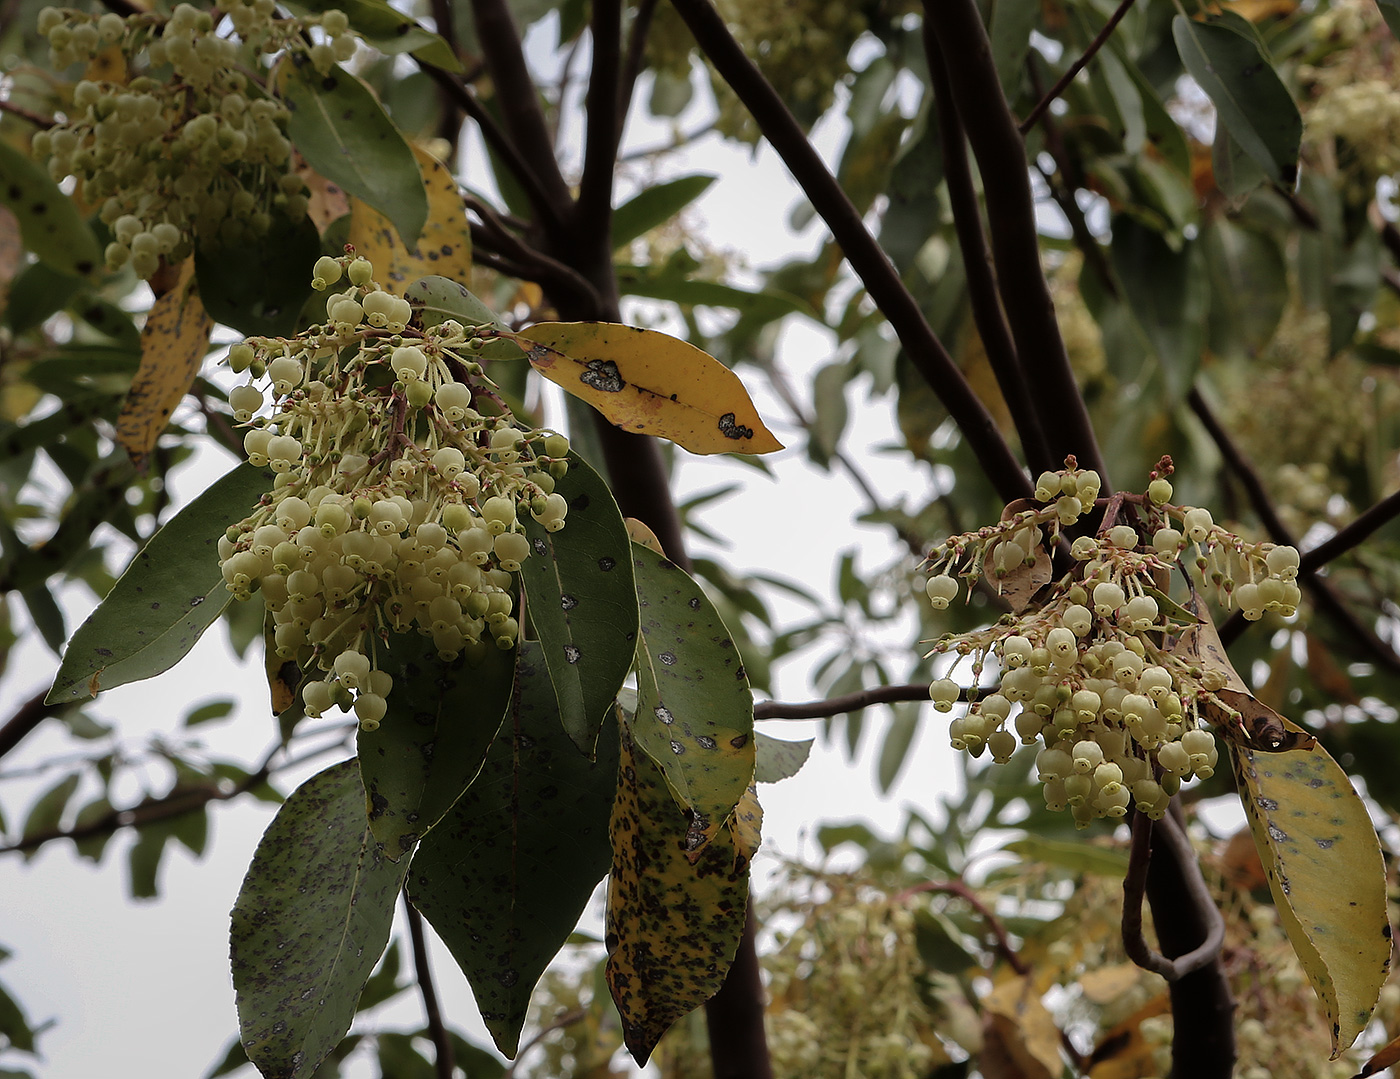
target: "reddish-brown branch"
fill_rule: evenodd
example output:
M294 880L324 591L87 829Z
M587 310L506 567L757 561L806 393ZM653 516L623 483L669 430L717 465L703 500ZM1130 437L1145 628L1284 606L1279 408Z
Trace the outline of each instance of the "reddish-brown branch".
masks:
M1106 42L1136 0L1122 0L1106 24L1081 55L1043 96L1019 127L1019 131L1023 136L1030 131L1049 108Z
M452 1043L442 1017L431 972L422 917L412 904L406 889L403 898L411 940L416 978L424 1005L427 1029L435 1051L435 1072L437 1079L453 1079L455 1071Z
M1004 926L996 916L966 884L959 880L938 882L934 881L923 882L898 893L894 898L894 902L903 903L916 894L935 893L955 895L967 902L987 924L996 939L996 949L1018 975L1026 976L1032 969L1012 946Z
M66 705L51 705L44 702L48 690L40 690L23 703L0 728L0 757L4 756L12 750L46 719L56 715L63 711Z

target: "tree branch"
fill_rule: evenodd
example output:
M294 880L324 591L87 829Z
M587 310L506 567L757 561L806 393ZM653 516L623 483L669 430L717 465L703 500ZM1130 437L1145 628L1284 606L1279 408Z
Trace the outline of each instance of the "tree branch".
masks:
M755 943L756 923L752 899L747 906L742 937L732 964L720 991L705 1004L706 1018L714 1079L773 1079L773 1071L764 1028L764 994Z
M1310 572L1323 566L1359 544L1384 525L1400 515L1400 491L1396 491L1370 507L1331 537L1301 555L1299 572Z
M1079 73L1106 42L1118 24L1136 0L1123 0L1103 28L1086 49L1082 56L1073 63L1041 99L1017 129L1023 135L1027 134L1055 100L1059 97Z
M933 331L890 260L866 228L862 218L775 90L727 29L721 16L709 0L673 0L674 7L689 27L700 48L751 113L762 132L827 225L859 279L897 335L911 361L958 424L988 478L1005 502L1030 495L1032 486L989 413Z
M1215 415L1198 389L1193 387L1187 398L1190 407L1207 431L1244 489L1254 511L1275 543L1297 546L1297 540L1279 517L1259 475ZM1335 623L1378 662L1394 672L1400 672L1400 655L1347 607L1330 582L1315 572L1318 563L1305 567L1300 559L1299 583L1307 589L1317 609ZM1233 616L1220 629L1222 643L1229 645L1244 629L1244 619Z
M435 1050L435 1073L438 1079L453 1079L455 1069L452 1044L441 1014L430 967L422 918L411 902L406 889L403 896L414 960L415 972L425 1010L427 1029Z
M928 682L870 688L819 701L797 703L766 701L755 703L754 719L804 719L823 718L860 710L873 705L907 701L927 702L929 698Z
M622 0L593 0L591 21L592 63L585 103L586 125L583 168L575 212L577 242L586 249L592 249L611 232L613 184L616 157L626 105L620 93L621 37Z
M903 902L913 895L932 892L958 896L968 903L985 921L996 939L996 949L1018 975L1024 976L1031 973L1031 967L1012 946L1004 926L996 916L962 880L940 882L928 881L912 886L894 897L894 902Z
M1152 820L1142 813L1136 813L1133 820L1129 867L1124 880L1124 901L1121 930L1126 953L1134 963L1173 982L1205 967L1219 956L1224 937L1224 922L1198 873L1189 877L1186 882L1198 904L1216 914L1205 939L1194 949L1171 960L1151 949L1142 933L1142 903L1144 898L1154 830ZM1160 834L1179 856L1195 857L1187 839L1174 818L1169 815L1163 818Z
M46 719L56 715L66 709L68 705L51 705L44 703L48 690L44 688L32 696L20 706L0 728L0 759L5 756Z
M1111 482L1082 396L1079 392L1054 312L1053 302L1040 260L1039 238L1024 143L1002 92L988 40L975 0L925 0L924 15L942 50L957 109L976 158L982 180L998 287L1022 369L1028 377L1030 394L1041 416L1049 451L1056 462L1075 454L1082 467L1097 470L1109 490Z
M619 116L624 121L642 68L648 34L658 0L640 0L633 14L619 89Z
M923 36L942 147L945 174L954 223L966 273L970 301L978 332L1000 389L1015 424L1025 457L1033 475L1062 465L1050 455L1041 424L1029 396L1026 375L1022 369L998 297L994 272L986 246L979 205L968 160L963 129L953 98L942 54L929 22L924 21Z

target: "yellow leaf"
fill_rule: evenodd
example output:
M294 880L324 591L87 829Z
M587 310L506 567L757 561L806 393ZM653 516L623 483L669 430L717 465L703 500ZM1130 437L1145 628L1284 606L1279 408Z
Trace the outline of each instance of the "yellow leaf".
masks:
M84 78L91 81L112 83L126 85L128 75L124 52L118 45L111 45L99 51L86 65Z
M624 521L629 539L633 542L649 549L664 558L666 554L659 540L648 525L636 518L628 517Z
M736 853L736 869L741 869L749 865L761 842L762 809L757 797L756 785L750 785L735 807L734 813L727 822Z
M349 196L341 188L312 169L299 154L294 154L294 170L307 186L308 200L308 215L318 231L324 232L332 223L350 212Z
M459 281L470 281L472 262L471 234L462 197L449 170L423 149L412 146L428 196L428 217L415 247L406 249L392 221L354 196L349 199L351 219L348 241L355 247L357 253L373 262L378 280L400 295L407 285L421 276L433 274Z
M194 277L194 261L192 256L181 266L175 286L157 299L148 316L141 335L143 356L116 423L118 441L137 463L153 448L173 412L197 376L213 323L202 307Z
M657 331L604 322L537 323L515 338L538 372L599 410L608 420L627 431L667 438L695 454L733 453L763 454L784 448L762 422L740 379L720 362L689 343Z
M1143 975L1143 969L1132 963L1124 963L1101 968L1086 970L1078 981L1086 999L1097 1005L1106 1005L1117 1001L1137 986Z
M1389 970L1392 933L1387 914L1385 869L1379 843L1365 806L1342 769L1320 745L1280 752L1263 752L1241 742L1229 742L1237 781L1282 925L1329 1018L1334 1059L1353 1042L1368 1023ZM1291 732L1300 729L1284 720Z
M1060 1032L1033 985L1030 977L1011 977L997 985L982 1001L987 1020L983 1033L989 1047L995 1044L1002 1076L1016 1075L1028 1079L1055 1079L1062 1071Z
M1114 1027L1102 1034L1091 1058L1090 1079L1136 1079L1158 1072L1154 1047L1143 1035L1141 1027L1144 1020L1170 1013L1170 997L1164 991Z

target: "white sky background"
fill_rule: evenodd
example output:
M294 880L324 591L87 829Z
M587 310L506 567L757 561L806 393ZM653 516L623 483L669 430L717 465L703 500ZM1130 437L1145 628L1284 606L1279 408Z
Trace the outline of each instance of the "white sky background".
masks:
M0 972L33 1021L57 1020L40 1041L45 1061L35 1070L51 1079L88 1079L93 1076L191 1077L203 1074L237 1028L227 953L228 913L257 840L275 808L246 799L212 806L209 853L198 863L174 842L166 848L159 900L134 904L128 897L125 858L131 836L115 837L100 868L76 858L68 844L51 843L27 866L12 856L0 865L0 943L16 953ZM834 564L840 551L859 546L861 566L872 570L898 555L888 530L859 526L862 498L844 477L813 468L785 420L786 412L751 369L740 372L777 435L791 447L770 459L778 478L770 481L730 460L678 455L677 498L739 480L744 490L707 508L701 519L731 543L716 555L739 573L752 569L797 579L835 604ZM874 793L874 757L887 722L887 712L872 711L860 760L848 764L843 748L818 746L798 777L760 790L765 810L765 846L755 870L762 879L780 855L811 854L816 845L805 837L817 822L862 817L888 832L901 820L906 802L925 807L956 782L952 753L930 711L899 782L888 799ZM123 744L135 749L162 732L178 736L184 713L201 701L234 696L240 703L231 719L200 729L215 755L256 761L273 736L258 648L243 665L230 655L221 626L210 632L176 669L157 679L104 693L92 712L116 723ZM712 136L702 139L672 166L676 174L709 170L722 176L692 210L692 220L716 246L744 252L751 267L762 267L814 246L822 234L813 228L795 239L785 225L799 192L769 149L752 154ZM867 401L863 382L848 392L852 420L843 444L864 466L886 503L922 504L931 486L927 470L872 451L894 434L893 400ZM5 716L50 679L55 661L39 643L17 647L0 694L0 716ZM446 950L433 953L439 992L449 1021L484 1039L469 991ZM831 358L831 341L809 328L793 326L779 356L801 393L813 371ZM174 478L176 505L184 504L230 465L227 455L211 449ZM6 774L75 746L50 723L0 765ZM0 785L0 801L12 827L56 775ZM776 689L780 699L805 700L816 696L802 663L779 669ZM628 146L651 148L670 134L638 108L628 129ZM423 1023L417 994L383 1011L385 1029L411 1029ZM846 139L843 120L818 130L816 143L830 161ZM810 737L817 724L784 722L763 727L778 738ZM83 615L83 595L75 592L70 607L70 633ZM790 619L800 611L775 598L774 610ZM693 107L683 126L699 126ZM716 553L696 539L695 553ZM352 1075L374 1074L368 1062Z

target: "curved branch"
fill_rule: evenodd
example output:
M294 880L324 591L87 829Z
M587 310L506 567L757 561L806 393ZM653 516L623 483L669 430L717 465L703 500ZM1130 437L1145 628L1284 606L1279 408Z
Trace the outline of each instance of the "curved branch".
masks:
M1000 920L962 880L939 882L921 882L894 896L894 902L901 902L916 894L933 892L958 896L968 903L984 920L996 939L996 949L1018 975L1024 976L1031 973L1031 967L1012 946L1005 928Z
M1214 915L1205 939L1195 948L1171 960L1151 949L1142 933L1142 903L1144 898L1154 830L1153 820L1138 812L1133 819L1129 866L1124 881L1124 901L1121 930L1125 949L1130 959L1140 967L1159 974L1172 983L1205 967L1218 957L1224 940L1225 922L1198 872L1185 881L1199 909L1209 909ZM1195 859L1195 854L1175 818L1169 814L1161 820L1160 833L1178 860Z
M4 756L12 750L43 721L64 711L69 705L51 705L44 703L48 690L44 689L39 691L23 703L0 728L0 757Z
M722 18L709 0L672 0L675 8L689 27L700 48L752 114L759 127L830 230L852 268L897 335L910 360L955 419L991 483L1005 502L1030 495L1032 486L992 418L934 332L890 260L866 228L862 218L772 86L727 29Z
M1082 467L1097 470L1110 490L1111 482L1082 396L1076 384L1041 263L1039 238L1025 146L1003 93L986 32L975 0L924 0L924 18L939 41L956 105L982 177L998 285L1013 340L1044 430L1050 453L1057 462L1074 454Z

